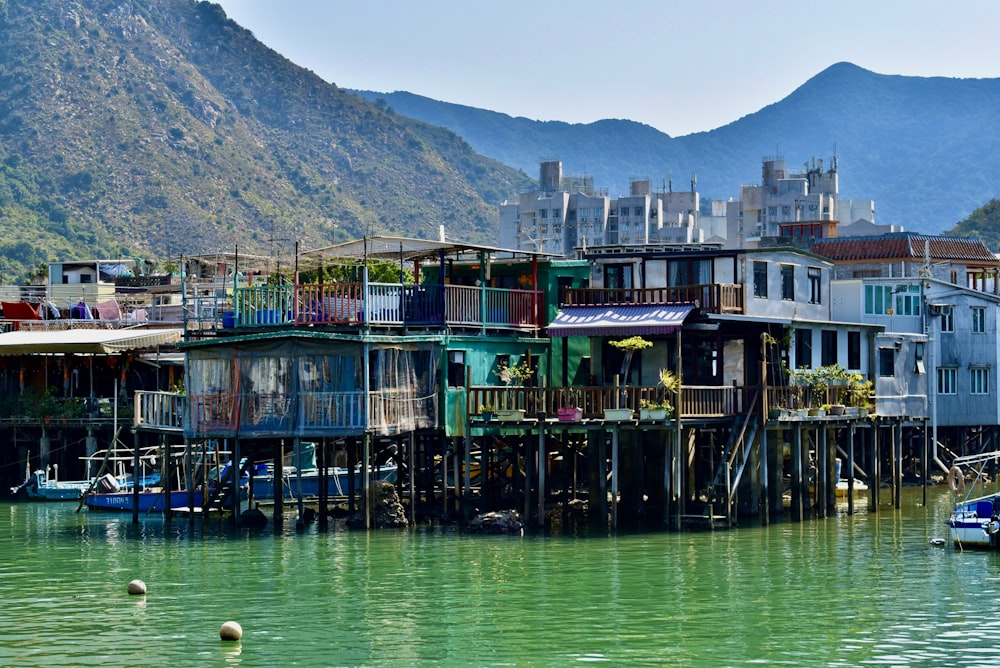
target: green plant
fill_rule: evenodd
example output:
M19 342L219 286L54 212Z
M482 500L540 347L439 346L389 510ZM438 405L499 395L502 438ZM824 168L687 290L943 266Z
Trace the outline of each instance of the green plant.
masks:
M532 370L527 360L523 360L519 363L511 365L508 360L503 360L498 363L494 373L500 381L509 387L520 385L532 376Z
M486 413L492 413L496 412L494 406L490 403L488 403L479 405L479 414Z
M671 403L665 399L661 400L643 399L640 402L640 408L650 410L665 410L670 413L673 409L673 407Z
M859 372L852 372L847 375L848 383L846 391L846 403L851 406L868 409L874 408L872 401L872 396L874 392L874 383Z

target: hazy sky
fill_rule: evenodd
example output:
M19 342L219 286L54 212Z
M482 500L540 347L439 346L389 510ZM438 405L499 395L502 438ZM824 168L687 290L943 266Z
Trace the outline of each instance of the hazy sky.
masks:
M717 128L783 98L814 75L836 62L847 61L877 73L972 78L1000 78L1000 3L995 0L830 0L823 2L770 0L623 0L618 2L587 0L397 0L216 0L233 20L252 31L266 45L339 87L387 92L402 90L440 100L535 119L583 123L611 117L643 122L673 136Z

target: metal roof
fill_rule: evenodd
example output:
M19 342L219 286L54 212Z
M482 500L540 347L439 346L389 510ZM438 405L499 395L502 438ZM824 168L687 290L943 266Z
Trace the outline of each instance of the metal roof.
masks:
M358 239L335 245L299 252L300 260L312 260L318 262L331 259L342 259L361 260L366 258L396 261L400 260L408 261L438 258L442 252L447 258L477 260L480 253L484 253L493 257L528 258L532 257L547 258L562 258L555 254L540 253L453 241L432 240L389 236L375 236Z
M72 329L40 331L36 330L21 330L0 334L0 356L65 353L88 354L112 354L170 344L180 341L184 330L178 328L164 329L138 328L126 329Z

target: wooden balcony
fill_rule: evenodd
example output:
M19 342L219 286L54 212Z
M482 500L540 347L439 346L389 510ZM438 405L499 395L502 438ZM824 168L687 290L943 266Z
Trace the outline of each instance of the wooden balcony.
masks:
M679 303L696 303L701 310L711 313L721 314L725 313L740 314L745 312L743 285L738 284L704 284L667 287L623 289L581 288L569 288L564 291L561 305L572 306L652 305Z
M540 292L528 290L513 290L473 286L375 283L338 283L277 286L251 286L237 288L234 292L231 323L222 318L213 317L222 327L253 328L329 325L362 325L392 327L446 327L485 328L530 331L544 326L540 314ZM219 309L200 306L195 312L220 313Z
M467 410L470 416L479 413L479 406L491 406L498 410L524 410L529 418L542 411L549 416L554 416L561 407L578 407L582 409L584 419L603 419L605 409L620 407L638 411L644 401L657 402L667 399L676 406L676 398L667 397L663 386L640 387L634 386L618 388L603 386L560 388L539 388L480 386L468 388ZM694 386L684 385L681 392L680 407L680 418L710 418L742 415L749 405L747 388L738 386Z

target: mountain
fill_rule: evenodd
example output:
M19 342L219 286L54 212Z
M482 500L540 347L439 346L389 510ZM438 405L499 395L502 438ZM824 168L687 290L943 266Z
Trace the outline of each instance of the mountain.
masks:
M935 234L948 228L1000 193L996 174L1000 173L1000 79L919 78L876 74L848 63L838 63L819 73L782 100L718 129L674 138L649 126L625 120L605 120L587 124L543 122L437 101L403 92L354 91L367 100L381 100L398 113L453 130L478 152L536 176L541 156L563 160L564 173L593 175L595 185L608 188L611 195L626 194L631 177L647 178L660 187L672 176L674 190L689 190L692 173L703 198L724 199L738 196L740 185L761 182L761 159L765 156L785 156L790 169L816 158L837 157L841 197L875 201L877 223L901 225L909 230Z
M309 248L376 231L436 238L443 223L449 236L484 242L495 241L498 202L532 186L532 179L492 159L482 157L450 131L385 111L315 76L261 44L213 3L181 0L0 0L0 264L7 278L47 260L140 255L158 258L235 249L248 253L290 254L296 241Z

